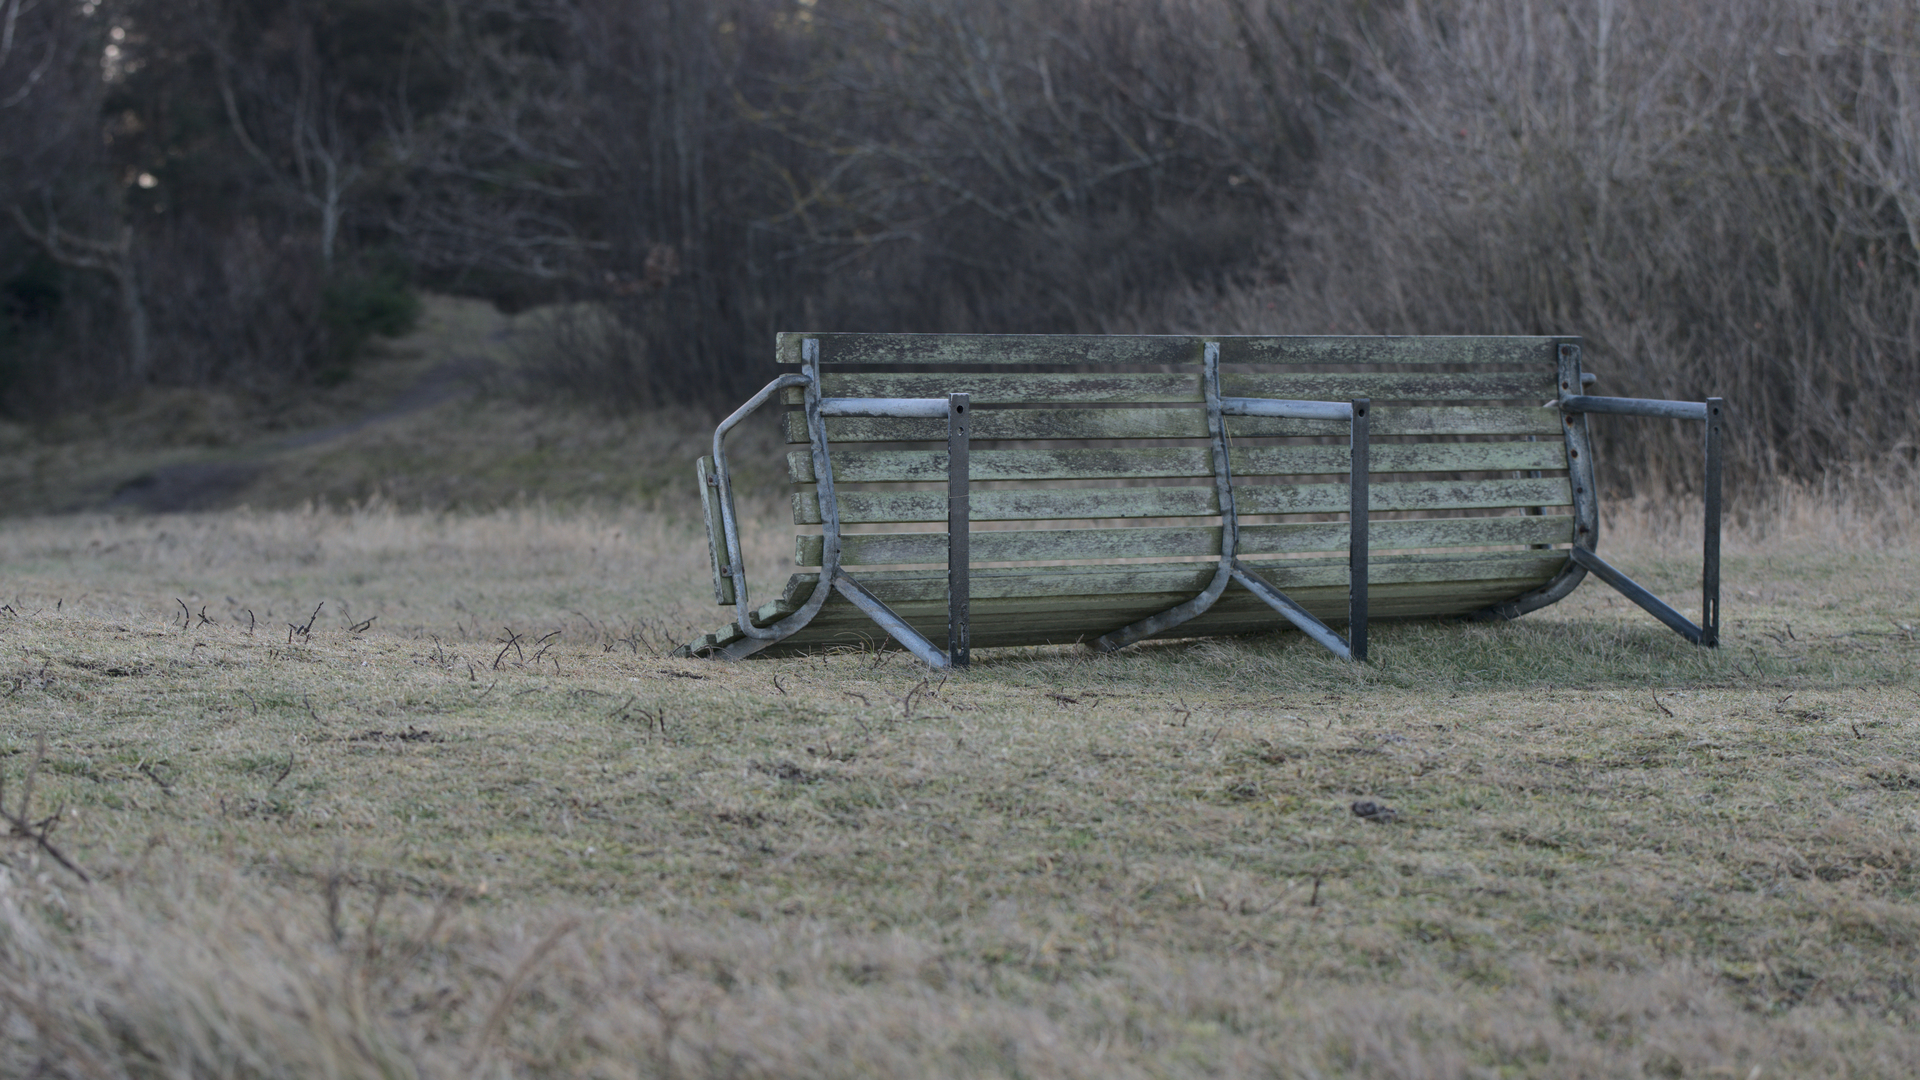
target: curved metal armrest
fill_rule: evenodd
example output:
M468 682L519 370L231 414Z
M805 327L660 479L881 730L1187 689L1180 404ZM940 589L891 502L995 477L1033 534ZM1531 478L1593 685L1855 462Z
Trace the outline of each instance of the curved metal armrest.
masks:
M774 636L772 632L752 625L752 612L732 494L730 471L724 448L725 436L782 389L810 385L811 377L803 374L786 374L775 379L722 421L715 429L712 447L718 501L727 565L721 570L734 584L737 628L749 638L765 639Z

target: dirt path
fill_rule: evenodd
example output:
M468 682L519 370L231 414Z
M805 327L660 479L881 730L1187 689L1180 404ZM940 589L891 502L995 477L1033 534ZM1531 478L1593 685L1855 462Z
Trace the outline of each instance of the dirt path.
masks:
M237 459L229 453L217 461L183 462L150 470L120 485L98 508L122 512L165 513L210 510L224 507L270 466L296 452L323 447L368 428L457 400L473 393L477 376L485 367L484 361L473 357L458 357L441 362L381 409L345 421L259 445Z

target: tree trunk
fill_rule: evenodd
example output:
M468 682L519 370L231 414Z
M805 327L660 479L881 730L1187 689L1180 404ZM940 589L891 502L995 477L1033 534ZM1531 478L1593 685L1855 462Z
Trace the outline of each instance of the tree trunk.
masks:
M44 228L36 225L20 205L11 208L11 216L24 235L56 262L64 266L101 272L112 278L116 284L127 337L127 373L132 384L143 384L151 378L151 349L148 317L139 283L134 253L134 232L131 225L122 224L117 240L104 241L75 236L63 230L51 214Z
M132 256L131 243L127 242L123 248L124 254L117 271L110 271L117 281L122 312L126 327L128 351L127 364L129 382L134 385L143 385L151 378L151 359L148 316L138 278L138 271ZM129 227L127 237L130 242L131 231Z

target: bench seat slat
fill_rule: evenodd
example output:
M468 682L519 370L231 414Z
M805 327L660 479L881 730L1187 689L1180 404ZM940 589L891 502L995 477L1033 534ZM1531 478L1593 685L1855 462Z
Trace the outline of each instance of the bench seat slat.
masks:
M974 599L1050 605L1061 597L1117 594L1190 596L1206 586L1215 571L1211 563L1174 563L1084 567L980 568L972 573L971 592ZM1370 565L1369 585L1440 584L1471 581L1548 578L1567 562L1564 550L1528 550L1439 555L1377 557ZM944 570L873 570L860 573L857 580L889 603L945 602L947 582ZM1282 590L1345 586L1348 577L1344 559L1244 560ZM811 593L818 574L793 574L781 598L769 610L796 610Z
M1111 594L1087 597L1088 604L1070 606L1057 599L1049 604L1030 604L1015 600L996 602L993 615L980 617L972 625L985 628L1070 629L1085 631L1089 625L1100 625L1102 620L1088 618L1089 613L1104 611L1123 613L1123 619L1106 626L1105 630L1188 599L1190 595L1168 594ZM1482 596L1483 583L1477 581L1461 583L1415 583L1399 586L1382 586L1384 612L1374 608L1372 615L1406 613L1413 609L1430 607L1435 597ZM1281 617L1248 593L1231 591L1217 603L1223 612L1236 613L1256 626L1263 624L1282 630ZM1290 598L1305 597L1322 601L1329 621L1343 620L1346 588L1343 584L1287 590ZM891 605L905 619L944 629L945 601ZM1099 636L1098 630L1087 634L1088 639ZM1500 587L1511 587L1512 582L1503 582ZM1324 604L1337 597L1337 604Z
M1220 511L1213 486L1035 489L984 491L971 494L971 518L980 521L1193 517L1218 515ZM1564 477L1525 480L1412 482L1369 485L1369 509L1376 511L1449 510L1571 505L1571 485ZM836 496L842 524L946 521L948 510L945 491L865 491L842 491ZM1241 515L1347 512L1349 505L1348 487L1342 483L1273 486L1236 485L1236 508ZM806 490L792 495L795 524L821 524L817 491Z
M983 410L972 416L972 436L975 441L1008 440L1207 438L1205 412L1196 408L1087 408L1055 409ZM1375 437L1405 435L1559 435L1560 415L1557 410L1536 407L1456 406L1383 406L1374 408L1370 428ZM945 420L833 417L825 420L830 443L945 440ZM1231 416L1226 423L1230 437L1326 436L1339 434L1341 425L1324 422ZM791 410L784 417L788 443L806 443L804 415Z
M975 631L1007 630L1012 631L1059 630L1083 634L1065 640L1088 640L1102 633L1187 599L1178 593L1156 594L1111 594L1083 597L1086 603L1069 605L1057 600L1048 606L995 603L994 612L971 620ZM1382 586L1382 606L1388 610L1373 609L1372 616L1404 614L1431 609L1435 598L1468 597L1482 606L1502 588L1525 587L1530 578L1510 581ZM1251 629L1287 629L1280 616L1246 592L1230 592L1216 603L1215 613L1236 616ZM1345 616L1345 585L1289 590L1288 596L1311 607L1319 607L1327 620L1338 623ZM890 604L897 614L937 636L944 634L945 600L938 602ZM837 596L822 614L850 607ZM847 622L859 625L862 621L856 612L844 611ZM869 620L864 622L865 630L878 636L885 634ZM1172 636L1194 636L1192 629Z
M1082 642L1161 610L1191 593L1174 592L1085 595L1054 601L1044 610L1013 610L998 602L973 617L971 628L975 647ZM1452 583L1423 582L1378 584L1370 593L1370 618L1463 615L1546 582L1555 568L1542 567L1541 572L1520 577L1477 579ZM880 629L840 597L833 598L805 630L767 651L771 656L826 646L865 648L886 644ZM1231 588L1208 613L1161 636L1176 637L1291 630L1279 616L1245 591ZM1345 581L1329 586L1288 587L1289 596L1320 618L1338 626L1345 614ZM915 629L935 639L944 634L945 601L894 601L888 601ZM760 625L771 623L794 609L784 601L762 607L753 620ZM698 647L725 646L739 636L731 625L697 643Z
M952 392L967 392L975 407L1038 402L1071 403L1195 403L1205 400L1198 374L1044 373L1016 374L943 373L826 373L822 377L822 393L829 397L890 398L942 398ZM1398 400L1529 400L1533 403L1555 396L1553 371L1541 366L1532 371L1453 373L1224 373L1221 377L1223 395L1345 402L1366 396L1376 402ZM802 390L791 388L782 399L791 406L803 403Z
M1143 448L975 450L970 455L970 476L973 481L1043 481L1130 478L1211 478L1211 451L1204 447L1147 447ZM1563 470L1567 467L1565 444L1558 437L1551 441L1408 444L1380 443L1370 448L1372 473L1479 472ZM947 456L942 451L834 449L834 476L842 483L885 482L944 482ZM1229 454L1234 476L1344 474L1349 470L1348 449L1337 445L1234 448ZM788 454L789 480L797 485L815 483L811 452L796 449Z
M970 540L974 563L1062 560L1088 563L1121 558L1216 555L1221 545L1220 527L1196 527L975 531ZM1370 548L1394 549L1570 543L1572 528L1571 516L1545 515L1486 518L1440 518L1374 522L1369 529ZM940 562L946 558L946 534L942 532L843 534L843 562L848 566ZM1349 540L1346 522L1306 522L1243 526L1240 531L1242 555L1344 550ZM823 541L817 534L795 536L796 564L804 566L821 565Z
M803 339L819 339L822 364L926 364L955 365L1016 364L1059 366L1200 365L1205 341L1220 342L1222 363L1348 365L1353 364L1552 365L1556 339L1544 337L1363 337L1341 336L1247 337L1224 336L978 335L849 334L786 332L778 335L777 356L780 363L800 364Z

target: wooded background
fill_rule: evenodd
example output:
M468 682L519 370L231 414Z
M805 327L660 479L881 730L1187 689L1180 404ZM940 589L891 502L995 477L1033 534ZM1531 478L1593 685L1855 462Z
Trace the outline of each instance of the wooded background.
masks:
M1584 335L1604 393L1730 399L1737 482L1913 469L1920 366L1920 11L1902 0L1388 0L217 0L0 0L0 406L15 417L42 417L152 384L271 391L345 378L369 336L405 327L417 288L484 296L509 309L553 301L593 301L615 321L589 320L534 370L538 383L621 408L726 405L769 377L776 329L1020 332L1537 333ZM1616 479L1686 484L1694 432L1657 424L1607 436Z

